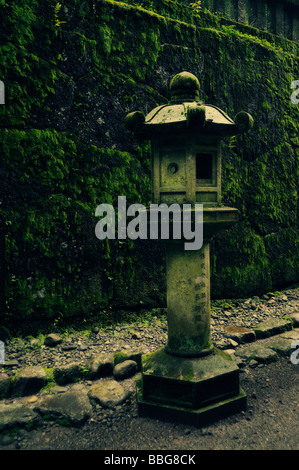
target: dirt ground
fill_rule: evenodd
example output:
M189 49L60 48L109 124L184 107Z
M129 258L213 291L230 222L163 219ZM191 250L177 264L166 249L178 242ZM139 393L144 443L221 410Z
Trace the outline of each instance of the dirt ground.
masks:
M125 451L126 456L139 455L137 451L144 450L154 453L154 451L166 451L172 455L183 450L195 453L195 461L198 456L195 451L204 450L299 450L299 365L291 364L288 358L282 358L277 362L255 368L248 368L240 374L241 385L247 396L247 410L200 428L182 424L165 422L149 418L142 418L138 416L135 396L125 405L115 410L103 420L99 420L96 414L83 427L74 428L48 423L37 430L23 433L18 439L17 448L31 450L101 450L100 461L111 457L113 450L113 458L123 455L120 451ZM133 466L133 462L128 462Z

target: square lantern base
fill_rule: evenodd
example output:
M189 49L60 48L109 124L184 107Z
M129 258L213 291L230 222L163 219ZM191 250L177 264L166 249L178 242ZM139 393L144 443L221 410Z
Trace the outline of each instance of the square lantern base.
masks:
M207 356L194 358L178 357L169 354L163 349L142 356L142 378L137 384L137 392L138 410L140 416L170 420L200 426L228 416L246 409L246 396L239 384L239 369L229 355L215 348L213 352Z

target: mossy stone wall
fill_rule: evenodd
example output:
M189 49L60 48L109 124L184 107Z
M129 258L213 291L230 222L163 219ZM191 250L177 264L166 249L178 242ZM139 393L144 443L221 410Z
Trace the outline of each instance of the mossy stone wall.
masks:
M251 113L255 120L254 128L245 136L228 140L223 143L223 202L240 210L240 223L217 237L212 244L212 297L240 297L264 292L278 286L298 281L298 123L299 107L291 103L291 82L299 78L298 44L245 26L222 20L209 13L198 16L180 2L165 0L157 2L121 2L110 0L66 0L60 8L56 1L36 0L0 1L0 10L3 21L0 33L0 58L7 102L0 106L1 182L3 197L1 208L1 291L3 319L20 320L38 318L56 319L74 316L104 315L111 309L165 306L165 266L162 248L153 241L98 241L93 233L97 220L94 215L97 205L104 202L117 205L117 195L126 195L128 204L135 202L148 204L150 196L150 158L149 143L136 141L125 129L123 119L128 112L139 109L145 113L168 100L168 83L173 75L183 70L195 73L201 84L201 100L217 105L233 117L241 110Z

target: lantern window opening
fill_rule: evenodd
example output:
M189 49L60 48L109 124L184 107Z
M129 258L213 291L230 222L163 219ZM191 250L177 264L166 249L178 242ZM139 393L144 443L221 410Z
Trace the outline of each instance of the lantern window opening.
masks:
M196 152L196 177L197 183L207 184L211 184L215 183L215 174L214 170L215 162L214 164L215 157L213 153L209 152L201 152Z

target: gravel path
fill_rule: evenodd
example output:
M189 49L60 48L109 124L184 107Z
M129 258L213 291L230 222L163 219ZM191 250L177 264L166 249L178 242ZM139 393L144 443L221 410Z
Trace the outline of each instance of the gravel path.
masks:
M170 423L138 416L135 400L129 401L113 410L98 410L86 424L79 428L67 428L54 423L45 424L42 429L23 433L16 444L20 449L37 450L102 450L97 461L98 464L103 463L103 459L113 453L117 456L122 455L120 451L127 451L125 455L135 455L133 451L147 450L151 454L167 451L167 454L174 455L179 451L188 450L191 455L200 450L299 450L298 387L299 371L297 366L283 359L261 368L249 369L241 374L241 385L247 396L247 410L212 424L199 428L187 425ZM202 454L197 454L196 464L202 463Z
M105 450L104 456L111 455L107 450L116 452L123 450L130 451L147 449L155 451L172 450L173 452L186 449L197 451L203 449L262 449L273 450L277 449L298 450L298 388L299 366L290 363L289 358L281 358L277 363L261 364L254 368L249 366L242 368L240 376L241 386L247 395L248 403L247 410L213 424L200 428L179 424L174 424L138 416L136 397L134 393L123 404L111 409L104 409L99 405L94 407L92 415L85 424L77 428L70 428L54 422L44 422L40 428L31 431L21 430L17 435L0 437L0 449L8 449L93 450ZM167 340L167 323L165 315L158 315L149 322L141 322L111 326L104 330L94 327L88 335L86 330L60 332L64 342L54 347L49 347L39 344L44 338L14 338L6 344L6 357L13 365L5 370L9 374L13 374L22 367L33 365L40 365L50 368L66 363L80 362L84 364L87 358L98 352L113 353L125 349L141 348L145 351L151 351L164 346ZM227 340L224 335L224 328L229 325L241 326L254 329L260 322L293 314L299 311L299 286L293 286L280 292L270 293L260 298L224 300L212 302L211 322L212 338L215 345ZM136 376L126 380L126 388L135 390ZM87 384L83 382L67 385L67 389L79 390Z
M95 327L90 331L85 330L73 332L69 329L62 335L63 343L55 348L50 348L39 344L41 340L37 338L29 338L25 339L15 338L6 345L6 359L17 361L18 366L12 368L7 372L13 374L18 368L33 365L40 365L51 368L62 363L75 362L82 363L94 353L102 352L113 353L123 349L132 349L142 347L146 351L152 351L165 345L167 341L167 324L166 315L153 316L152 321L144 323L124 324L109 327L103 330ZM242 326L250 329L256 327L259 323L268 319L278 318L299 311L299 288L295 286L279 292L270 293L260 298L256 296L248 299L231 299L212 302L211 327L212 341L216 344L224 339L224 327L230 325Z

